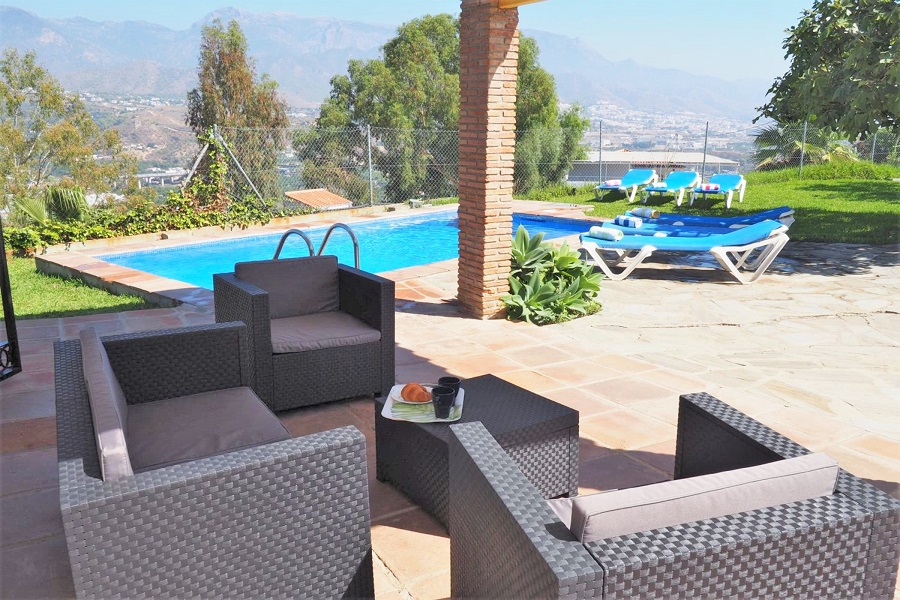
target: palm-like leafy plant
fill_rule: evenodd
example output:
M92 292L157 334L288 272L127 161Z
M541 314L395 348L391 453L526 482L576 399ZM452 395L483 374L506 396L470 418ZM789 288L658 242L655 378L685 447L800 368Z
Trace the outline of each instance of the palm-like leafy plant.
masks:
M72 220L83 220L89 209L84 192L80 187L69 187L51 186L45 190L43 196L32 196L14 199L14 208L18 215L18 221L31 222L44 225L51 220L63 221Z
M834 160L858 160L855 150L842 135L832 130L808 127L805 144L803 142L803 123L794 123L782 124L774 123L761 128L756 134L754 141L755 151L753 157L758 169L771 169L799 165L801 154L804 153L804 162L810 164L826 162Z

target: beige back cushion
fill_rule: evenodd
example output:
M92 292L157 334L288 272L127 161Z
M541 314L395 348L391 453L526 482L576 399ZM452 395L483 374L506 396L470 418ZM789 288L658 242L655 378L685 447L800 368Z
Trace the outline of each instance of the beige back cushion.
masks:
M838 463L823 453L814 453L805 456L777 461L763 465L585 496L573 498L570 530L584 543L639 532L798 501L833 493L838 473Z
M125 424L127 420L127 404L120 385L112 370L106 351L96 331L92 327L80 331L84 375L87 386L92 417L98 450L102 476L104 480L113 480L133 474L125 439Z
M281 318L339 310L339 292L337 258L333 256L317 256L317 257L282 259L239 263L235 265L235 277L253 284L269 293L270 319Z

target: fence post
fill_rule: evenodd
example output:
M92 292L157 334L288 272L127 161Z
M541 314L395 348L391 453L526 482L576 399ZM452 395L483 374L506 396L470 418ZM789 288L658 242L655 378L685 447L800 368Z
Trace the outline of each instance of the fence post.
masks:
M802 136L801 145L801 152L799 168L799 176L802 176L802 171L804 162L805 152L805 145L806 141L807 133L808 120L804 120Z
M706 122L704 143L702 164L701 169L701 184L705 178L705 167L707 154L708 134L709 125L708 121Z
M872 143L871 154L871 162L875 163L875 152L877 141L877 134L878 132L876 131L873 137Z
M368 170L369 186L370 206L374 206L373 170L372 167L371 128L367 123L366 129L367 133L367 154Z
M598 171L599 179L598 184L602 184L604 180L603 177L602 151L602 121L601 121L598 128L599 134L598 157Z

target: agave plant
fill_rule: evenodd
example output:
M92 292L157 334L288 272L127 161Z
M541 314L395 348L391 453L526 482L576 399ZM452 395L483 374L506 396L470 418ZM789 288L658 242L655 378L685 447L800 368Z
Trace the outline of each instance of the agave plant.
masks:
M509 319L522 320L535 324L559 322L596 311L600 307L595 298L598 292L601 276L582 260L577 252L570 250L567 243L558 248L551 244L543 241L543 233L530 237L524 227L520 227L516 234L512 249L512 270L509 280L511 293L503 297Z

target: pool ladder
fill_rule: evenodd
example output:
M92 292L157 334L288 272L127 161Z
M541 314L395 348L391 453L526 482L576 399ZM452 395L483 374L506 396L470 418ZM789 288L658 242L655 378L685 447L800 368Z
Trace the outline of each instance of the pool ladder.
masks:
M328 242L333 231L339 228L345 230L350 236L353 243L354 251L355 268L360 269L359 247L358 240L355 234L351 228L345 224L341 223L334 223L327 231L317 254L314 250L313 242L306 233L298 229L288 229L282 236L272 259L278 259L281 251L288 237L293 234L300 236L307 244L309 251L309 256L321 255Z

